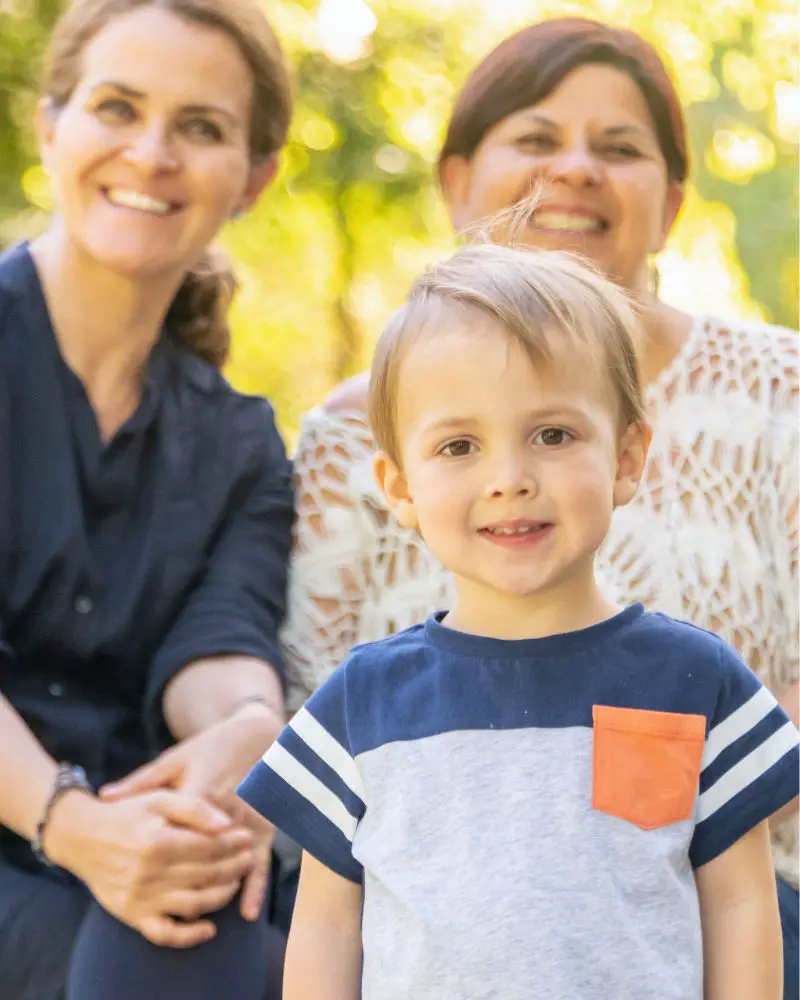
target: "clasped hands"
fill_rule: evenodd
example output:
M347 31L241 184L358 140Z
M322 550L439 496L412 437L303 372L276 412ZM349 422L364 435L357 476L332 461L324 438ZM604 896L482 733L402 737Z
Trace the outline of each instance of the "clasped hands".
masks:
M217 930L210 916L241 892L239 907L244 918L253 921L261 912L268 878L273 829L235 794L236 786L264 749L247 729L247 720L231 717L180 743L123 779L101 789L97 800L78 792L69 795L63 814L73 813L71 832L68 819L55 814L53 839L58 838L59 857L53 859L69 868L88 885L98 903L157 945L173 947L192 947L211 939Z

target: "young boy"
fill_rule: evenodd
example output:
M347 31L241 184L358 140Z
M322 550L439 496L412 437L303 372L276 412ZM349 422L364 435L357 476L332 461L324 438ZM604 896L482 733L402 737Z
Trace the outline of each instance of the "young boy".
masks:
M371 381L371 419L381 451L374 464L377 480L401 525L416 529L456 581L454 607L396 636L357 648L291 723L242 785L241 796L304 847L304 860L285 973L286 1000L767 1000L781 997L780 931L766 820L798 791L797 733L775 701L725 643L711 634L636 606L619 609L603 598L592 567L616 506L629 503L644 470L648 436L634 351L635 319L622 293L567 255L485 245L465 248L421 278L378 346Z

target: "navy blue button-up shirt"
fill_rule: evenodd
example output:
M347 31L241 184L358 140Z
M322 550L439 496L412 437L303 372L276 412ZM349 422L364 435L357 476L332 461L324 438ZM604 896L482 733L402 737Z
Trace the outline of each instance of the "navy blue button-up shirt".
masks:
M0 688L53 757L82 764L95 784L123 775L170 742L160 707L165 683L192 660L218 654L243 654L261 658L280 670L277 631L283 613L293 507L290 466L268 402L236 393L218 372L164 334L151 355L140 407L109 443L104 443L83 386L60 355L39 279L29 249L21 244L0 257Z

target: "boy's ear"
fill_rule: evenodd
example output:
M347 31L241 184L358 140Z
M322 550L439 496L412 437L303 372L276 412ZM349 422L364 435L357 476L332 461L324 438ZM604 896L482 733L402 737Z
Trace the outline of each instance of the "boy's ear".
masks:
M632 423L626 430L622 436L618 446L617 467L613 493L614 507L625 506L632 500L638 488L643 473L652 436L650 429L646 424Z
M373 475L386 500L388 506L402 527L410 529L418 529L417 515L413 499L408 492L408 488L404 475L397 465L389 456L382 452L378 452L373 459Z

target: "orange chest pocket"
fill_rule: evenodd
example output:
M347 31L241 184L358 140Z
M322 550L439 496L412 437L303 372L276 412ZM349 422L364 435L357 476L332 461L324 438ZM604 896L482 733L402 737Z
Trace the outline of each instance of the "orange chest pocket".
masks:
M593 808L628 821L644 829L653 829L688 819L692 816L698 785L704 746L706 720L704 716L594 705L593 710Z

